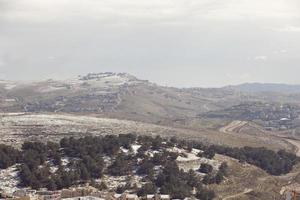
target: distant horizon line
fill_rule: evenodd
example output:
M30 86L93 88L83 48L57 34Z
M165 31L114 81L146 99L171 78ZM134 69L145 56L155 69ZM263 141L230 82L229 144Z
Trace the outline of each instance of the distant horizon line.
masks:
M259 85L272 86L270 85L277 86L300 87L300 82L299 84L295 84L282 82L266 82L252 81L254 82L248 81L235 84L227 84L219 86L173 86L173 85L157 83L157 82L146 79L141 79L135 75L125 72L90 72L83 75L81 74L73 76L62 78L48 78L21 80L20 78L19 80L15 79L6 79L0 78L0 82L2 81L27 83L34 82L42 82L51 80L56 81L72 80L73 79L86 76L90 74L107 74L124 75L128 75L134 77L139 80L144 81L148 81L151 83L157 84L157 85L165 87L178 88L192 88L214 89L223 88L227 88L240 86L253 85Z

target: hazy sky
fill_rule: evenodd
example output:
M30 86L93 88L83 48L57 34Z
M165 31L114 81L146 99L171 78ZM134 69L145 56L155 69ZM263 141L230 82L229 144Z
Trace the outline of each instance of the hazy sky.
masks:
M147 79L167 86L217 86L247 82L282 82L296 84L300 84L300 0L294 0L0 0L0 79L26 79L63 78L91 72L102 72L109 71L130 73L143 79Z

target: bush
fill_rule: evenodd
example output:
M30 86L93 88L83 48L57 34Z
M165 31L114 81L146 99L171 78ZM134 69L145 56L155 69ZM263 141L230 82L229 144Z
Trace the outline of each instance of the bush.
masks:
M5 169L21 161L21 152L20 152L12 147L6 145L0 144L0 169Z
M209 148L204 151L205 152L200 153L201 156L206 158L211 159L215 156L215 150L213 148Z
M199 169L199 172L204 173L206 173L207 174L212 172L213 168L211 165L204 163L202 163Z
M224 162L220 165L219 170L219 172L225 176L227 175L228 171L228 166L226 162Z

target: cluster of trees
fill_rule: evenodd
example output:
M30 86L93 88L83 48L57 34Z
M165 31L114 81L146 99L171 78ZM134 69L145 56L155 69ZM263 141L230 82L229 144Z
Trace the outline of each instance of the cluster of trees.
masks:
M228 166L225 162L220 166L218 171L214 172L213 167L207 164L203 164L199 167L199 171L206 174L203 179L199 178L193 170L186 172L180 170L176 162L177 153L166 151L167 148L176 146L190 151L194 148L203 150L198 156L204 157L212 159L216 153L226 155L257 166L265 170L270 174L277 175L288 173L297 162L298 158L293 154L282 151L275 152L264 148L253 148L249 147L239 148L233 148L215 145L207 146L201 143L179 140L174 137L168 140L160 137L138 136L131 134L125 135L110 135L95 137L86 137L77 139L73 138L64 138L58 143L25 142L20 151L8 146L0 145L0 169L4 169L17 163L21 163L20 168L20 172L21 186L27 187L31 187L36 189L44 187L53 190L65 188L83 182L91 182L102 177L104 173L114 176L122 176L134 173L143 176L146 183L140 188L136 188L140 196L157 192L160 187L160 193L169 194L174 198L182 198L190 196L194 187L197 190L196 197L202 199L211 199L215 197L214 192L206 189L204 185L221 183L227 173ZM133 152L132 145L137 142L141 146L136 154L126 153L120 149L127 149L128 152ZM106 168L104 157L110 157L112 160L111 164ZM66 157L70 159L67 165L63 164L62 157ZM118 188L118 191L123 191L128 186ZM98 188L105 188L106 186L102 184Z
M105 155L117 158L109 168L109 174L118 176L124 175L132 171L128 162L132 159L121 154L118 154L121 146L129 148L136 139L135 135L130 134L126 135L120 135L118 136L110 135L103 137L86 137L78 139L72 138L65 138L60 141L60 144L53 143L25 142L22 147L21 160L22 164L20 167L21 186L30 187L36 189L44 187L52 190L65 188L78 183L90 181L103 177L104 163L103 156ZM66 166L62 165L61 156L72 158L70 163ZM54 165L57 169L55 173L51 173L50 167Z
M20 171L19 175L21 180L20 185L24 187L31 187L35 189L38 189L42 187L48 188L50 190L54 190L63 188L71 186L74 182L80 179L80 175L76 174L77 171L66 171L64 167L61 164L61 156L60 147L58 144L50 142L46 144L38 142L25 142L22 147L22 163L20 167ZM58 168L54 175L52 172L51 174L50 165L58 165Z
M21 186L30 187L36 189L44 187L51 190L64 188L82 182L92 181L102 177L105 163L104 164L103 156L107 156L113 158L113 162L107 169L108 174L115 176L121 176L130 174L136 164L137 157L120 153L120 147L121 147L131 150L131 146L137 139L142 142L144 151L151 149L158 149L161 147L163 139L159 137L154 138L150 137L142 136L138 138L132 134L127 134L125 135L109 135L102 137L86 137L77 139L73 138L63 138L59 144L53 143L25 142L22 147L22 152L19 152L21 159L18 158L14 163L21 162L20 170ZM61 161L62 155L71 158L71 162L66 166L63 166ZM156 162L163 162L165 155L155 155ZM55 173L51 173L50 167L54 166L58 168ZM12 163L8 163L5 167L12 165Z
M201 177L196 175L195 171L191 170L189 172L185 172L182 170L180 170L177 164L172 157L168 157L166 162L160 165L161 169L158 175L153 176L154 171L152 169L156 166L151 159L147 158L141 163L137 172L138 174L142 175L146 175L144 179L147 183L137 190L137 194L140 196L144 196L147 194L154 194L158 192L162 194L169 194L173 198L182 199L191 196L193 188L196 188L198 197L199 195L203 199L208 199L208 200L212 199L215 195L213 191L209 190L202 186L202 182Z
M277 152L264 148L265 147L259 148L248 147L238 148L233 148L215 145L211 145L208 149L217 153L229 156L230 157L238 159L241 162L246 162L254 165L264 170L272 175L280 175L288 173L292 170L293 167L299 160L295 154L289 153L284 150L281 150Z
M187 142L187 145L198 149L205 150L197 155L200 157L205 157L210 159L214 157L215 153L225 155L237 159L241 162L246 162L254 165L264 170L268 173L272 175L280 175L289 173L292 169L295 164L300 160L295 154L287 152L284 150L280 150L277 152L268 149L264 147L255 148L253 147L249 147L235 148L224 146L216 145L212 145L208 146L198 142Z
M168 161L164 167L162 171L157 177L155 181L156 186L161 187L160 192L164 194L169 194L173 197L171 198L179 199L183 199L183 198L191 196L191 194L192 188L201 185L201 179L195 180L198 177L194 175L196 174L188 173L188 174L178 168L177 163L173 161Z

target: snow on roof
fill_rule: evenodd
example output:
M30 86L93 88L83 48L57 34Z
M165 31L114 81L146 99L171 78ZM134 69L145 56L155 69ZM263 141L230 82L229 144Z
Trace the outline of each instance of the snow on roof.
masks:
M187 156L188 157L178 156L176 160L180 162L184 162L191 161L199 160L200 158L196 155L192 153L185 153Z
M163 199L169 199L170 197L170 195L160 195L160 198Z
M137 198L137 195L135 194L127 194L126 197L129 198Z
M177 147L171 147L173 148L169 148L168 151L178 153L182 153L186 150L182 149L181 149Z
M284 121L289 121L291 119L287 118L282 118L279 120Z
M118 198L122 196L122 194L114 194L113 196L116 198Z

